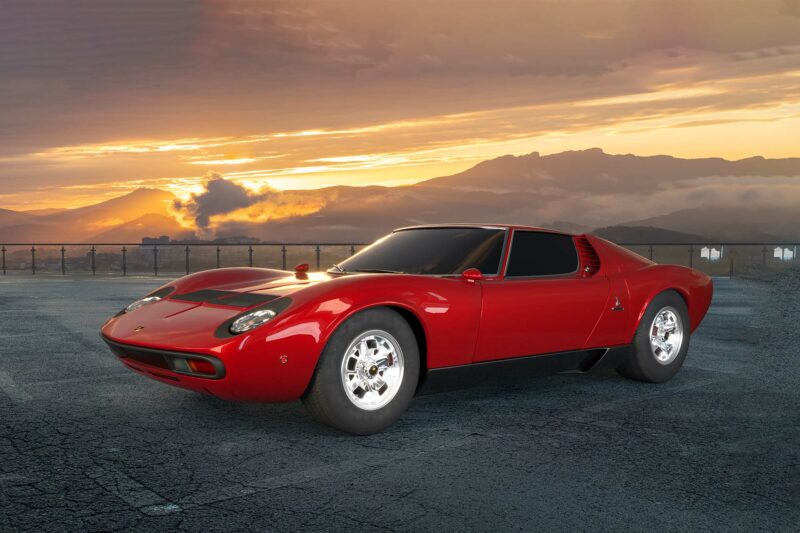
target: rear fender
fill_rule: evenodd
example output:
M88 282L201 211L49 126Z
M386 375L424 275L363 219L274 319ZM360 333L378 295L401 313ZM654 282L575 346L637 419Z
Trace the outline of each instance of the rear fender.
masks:
M710 305L713 292L713 283L710 277L704 273L690 268L676 265L653 265L644 269L629 273L626 279L629 289L634 318L628 336L632 340L648 307L654 298L663 292L670 290L677 292L685 301L689 313L690 331L694 332L705 316Z

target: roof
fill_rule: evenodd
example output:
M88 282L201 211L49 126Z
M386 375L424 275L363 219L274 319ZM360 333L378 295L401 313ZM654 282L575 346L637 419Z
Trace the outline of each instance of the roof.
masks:
M480 228L502 229L529 230L563 234L566 235L571 235L570 233L552 229L530 226L510 224L475 223L442 223L438 224L429 224L410 226L398 228L392 231L401 231L414 229L437 228L469 227Z

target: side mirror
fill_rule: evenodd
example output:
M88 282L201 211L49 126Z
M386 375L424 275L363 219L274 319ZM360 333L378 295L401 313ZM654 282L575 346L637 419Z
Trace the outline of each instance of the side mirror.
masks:
M470 268L462 272L461 277L469 282L474 282L483 279L483 276L479 269L475 268Z

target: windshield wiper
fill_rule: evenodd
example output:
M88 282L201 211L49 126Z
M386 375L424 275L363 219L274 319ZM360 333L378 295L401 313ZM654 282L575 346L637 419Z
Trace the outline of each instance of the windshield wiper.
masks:
M333 264L329 270L333 270L339 273L345 273L347 272L338 265L339 264Z
M385 273L400 274L404 274L404 272L400 271L384 269L357 269L353 272L364 273Z

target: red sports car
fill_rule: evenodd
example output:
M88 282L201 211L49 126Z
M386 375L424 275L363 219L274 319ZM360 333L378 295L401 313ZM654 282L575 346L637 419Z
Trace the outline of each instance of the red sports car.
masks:
M102 336L123 363L137 372L168 384L232 400L279 402L301 399L317 420L353 434L377 433L398 420L417 392L464 385L491 374L526 375L547 372L616 369L624 376L650 382L664 382L676 374L686 357L690 336L707 312L712 296L712 281L706 274L682 266L660 265L593 235L572 235L529 227L498 225L440 225L401 228L323 273L306 273L307 265L300 265L295 272L255 268L229 268L200 272L175 280L128 306L102 327Z

